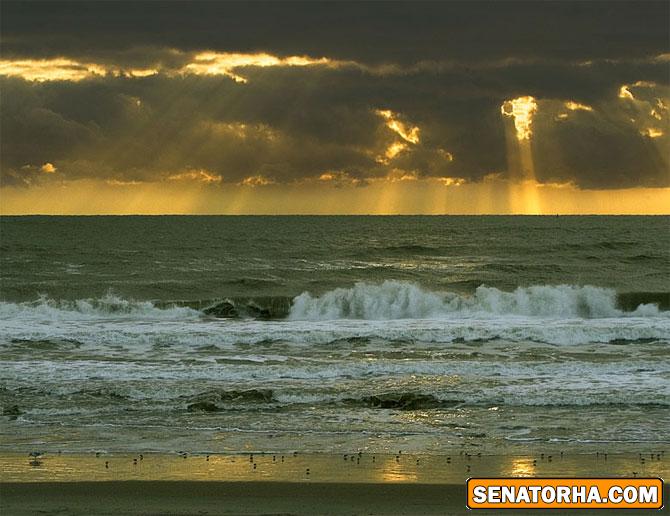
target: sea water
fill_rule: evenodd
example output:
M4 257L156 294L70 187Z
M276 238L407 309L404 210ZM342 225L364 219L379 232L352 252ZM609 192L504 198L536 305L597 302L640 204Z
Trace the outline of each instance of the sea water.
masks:
M151 451L229 452L275 450L412 452L433 454L454 452L511 453L533 449L643 451L669 448L670 433L670 217L139 217L0 217L0 449Z

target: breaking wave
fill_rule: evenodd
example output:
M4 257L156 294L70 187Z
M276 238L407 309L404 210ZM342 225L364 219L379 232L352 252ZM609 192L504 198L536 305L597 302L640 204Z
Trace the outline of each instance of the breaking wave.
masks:
M360 282L349 288L337 288L318 296L305 292L293 298L285 296L232 297L215 300L173 301L167 302L127 299L110 292L101 297L72 300L58 300L43 296L34 301L16 303L0 301L0 320L79 321L92 320L156 320L171 321L209 319L254 319L262 321L282 320L295 321L325 321L348 320L374 321L431 319L442 320L479 319L509 317L556 319L582 319L670 317L668 294L643 292L618 294L612 289L590 286L558 285L542 285L517 288L511 292L481 285L470 295L444 291L432 291L414 283L402 281L387 281L377 284Z
M8 319L18 317L22 317L58 320L65 319L113 318L152 319L178 319L198 316L200 312L191 308L183 306L158 307L149 301L140 301L125 299L109 292L104 297L73 300L55 300L41 295L37 301L20 303L0 302L0 319Z
M338 288L317 297L305 292L294 299L289 315L291 320L326 320L349 319L378 320L409 319L425 319L485 315L501 316L506 315L533 317L566 318L608 318L629 315L639 317L658 316L667 312L661 312L656 304L640 304L632 311L626 312L617 307L617 295L614 290L599 287L566 285L520 287L509 293L493 287L479 286L471 297L454 293L430 291L410 282L387 281L380 284L356 283L352 288Z

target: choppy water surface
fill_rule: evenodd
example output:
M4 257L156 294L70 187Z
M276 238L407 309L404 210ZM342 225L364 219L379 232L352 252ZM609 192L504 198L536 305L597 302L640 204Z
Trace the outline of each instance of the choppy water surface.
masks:
M14 449L39 443L46 449L85 450L228 451L297 449L336 451L360 448L438 453L465 447L495 453L537 446L586 451L608 448L624 451L663 449L670 443L670 256L670 218L664 217L5 217L0 219L0 405L0 448Z

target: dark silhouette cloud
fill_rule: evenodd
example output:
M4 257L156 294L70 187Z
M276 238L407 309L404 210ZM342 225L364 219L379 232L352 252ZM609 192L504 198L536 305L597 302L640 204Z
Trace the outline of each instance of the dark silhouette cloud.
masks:
M269 51L282 55L311 55L367 62L414 63L418 60L448 60L469 63L507 58L568 59L630 58L647 56L667 47L669 5L664 1L462 1L436 2L371 2L359 1L337 2L176 2L56 2L3 2L3 45L5 54L96 56L117 54L139 47L172 48L186 50L204 49L244 52Z

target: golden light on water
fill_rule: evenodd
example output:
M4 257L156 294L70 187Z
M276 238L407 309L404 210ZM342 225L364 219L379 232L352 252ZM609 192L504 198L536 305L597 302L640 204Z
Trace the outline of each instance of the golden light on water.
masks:
M507 464L505 474L511 477L530 477L536 475L536 463L534 464L532 459L525 457L510 457L508 466Z

